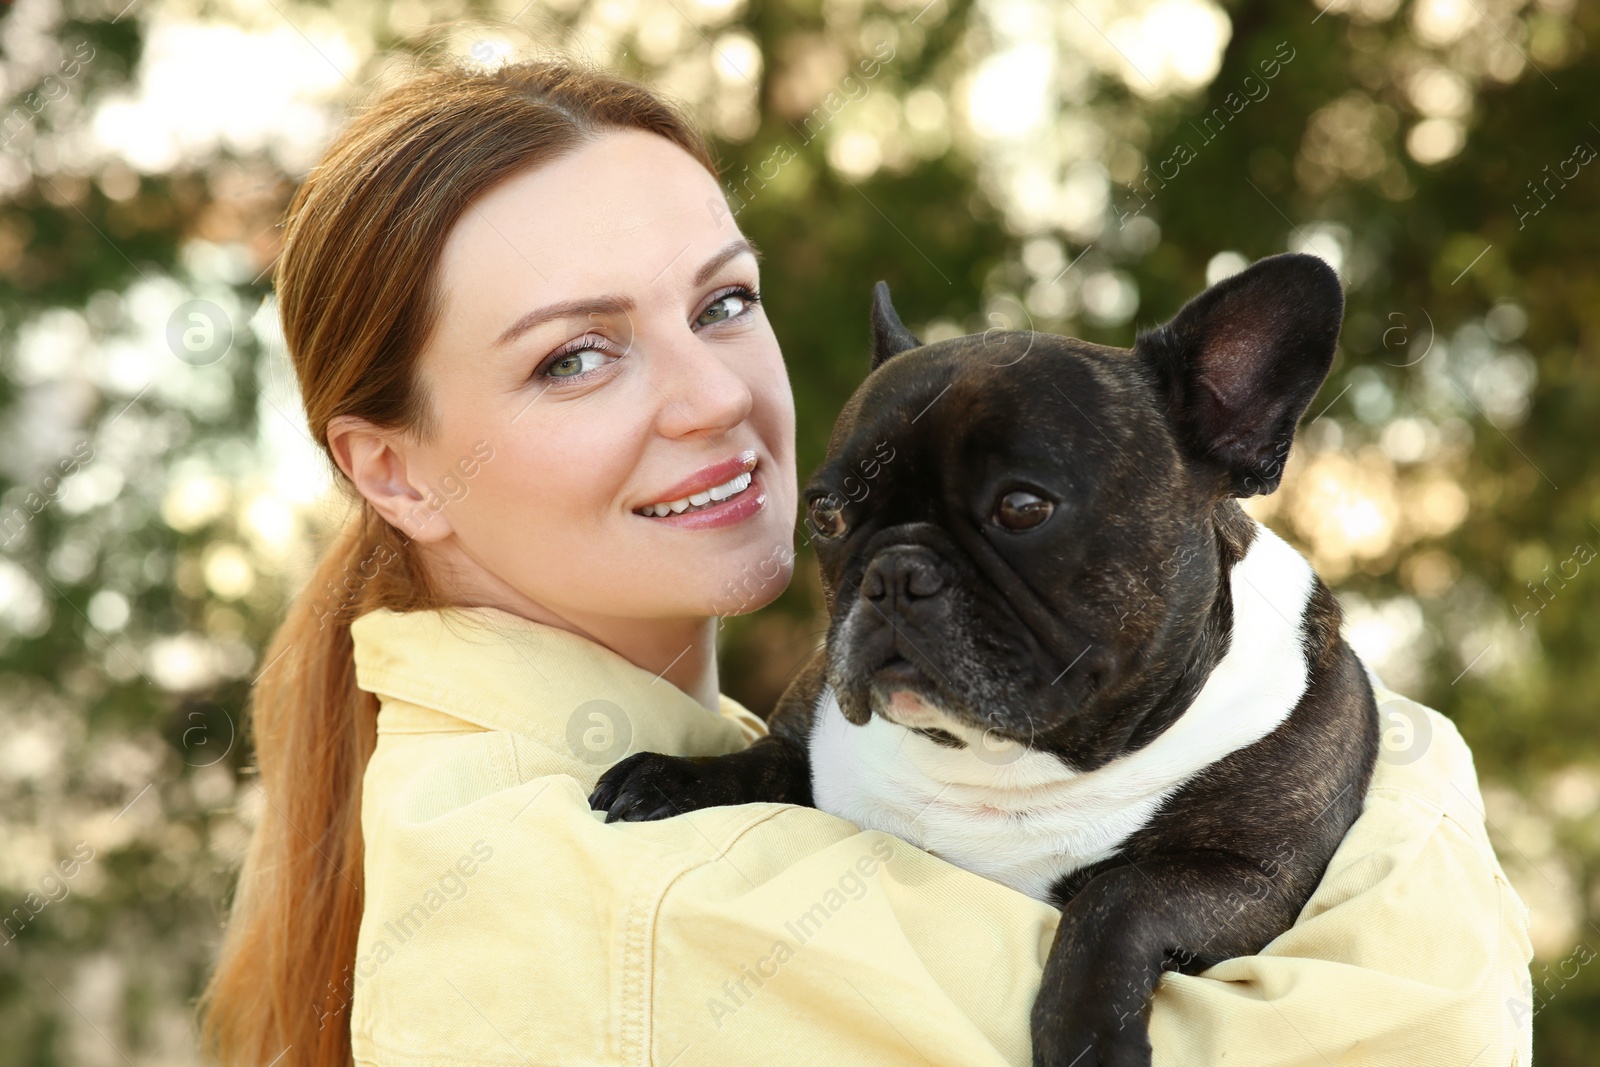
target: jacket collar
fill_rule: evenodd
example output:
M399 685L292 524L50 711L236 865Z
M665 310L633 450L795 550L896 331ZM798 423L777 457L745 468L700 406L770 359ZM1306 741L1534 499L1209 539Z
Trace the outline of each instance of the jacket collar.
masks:
M588 638L490 607L473 607L407 612L378 609L359 616L351 625L357 686L380 697L386 713L394 700L436 711L486 730L508 731L528 737L564 756L601 768L631 752L654 751L685 755L716 754L744 748L748 732L739 723L760 721L730 697L720 695L720 713L710 711L681 690Z

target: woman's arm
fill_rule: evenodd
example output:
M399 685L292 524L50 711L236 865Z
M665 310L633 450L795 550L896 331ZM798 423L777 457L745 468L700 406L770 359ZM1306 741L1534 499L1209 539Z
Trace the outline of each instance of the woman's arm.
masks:
M385 734L368 770L364 803L367 891L351 1024L358 1063L750 1065L877 1064L1029 1064L1029 1012L1058 917L1048 906L892 838L809 808L767 804L707 809L657 822L606 822L586 804L600 767L552 764L551 750L516 734L494 731L458 735ZM1448 719L1407 702L1432 728L1428 749L1410 764L1380 760L1364 809L1297 924L1258 955L1229 960L1198 976L1166 974L1150 1008L1156 1064L1423 1064L1527 1064L1531 1031L1507 1005L1525 999L1530 950L1525 910L1505 880L1486 837L1470 755Z

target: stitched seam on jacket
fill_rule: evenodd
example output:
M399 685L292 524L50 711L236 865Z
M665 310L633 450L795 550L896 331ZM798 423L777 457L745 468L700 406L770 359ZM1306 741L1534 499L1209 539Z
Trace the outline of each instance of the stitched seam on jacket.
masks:
M1496 860L1494 881L1496 890L1497 914L1494 959L1491 982L1498 982L1504 972L1506 939L1510 935L1507 926L1507 891L1511 889L1510 884L1499 874L1499 866ZM1504 1039L1504 1045L1509 1051L1509 1059L1505 1061L1510 1067L1518 1067L1521 1063L1521 1029L1513 1017L1512 1030L1508 1036L1502 1027L1484 1048L1498 1044L1496 1037ZM1497 1017L1506 1006L1501 1003L1501 988L1493 987L1487 991L1487 1009L1491 1018Z
M1525 940L1531 932L1527 924L1526 908L1509 882L1497 875L1496 879L1501 912L1500 935L1497 939L1497 955L1503 955L1504 942L1510 936L1505 919L1508 906L1507 895L1523 907L1523 913L1516 917L1516 922L1522 928ZM1523 1029L1519 1021L1514 1023L1515 1029L1511 1044L1510 1067L1521 1067L1524 1062L1521 1054L1527 1050L1531 1064L1532 1017L1530 1013L1527 1031L1527 1042L1523 1040ZM1529 967L1531 959L1518 961L1517 968L1520 975L1527 975L1527 986L1518 983L1518 994L1525 988L1531 990L1531 971ZM1500 1005L1494 1005L1491 1010L1499 1010Z
M617 1028L615 1039L609 1031L604 1035L608 1056L616 1056L615 1062L621 1064L629 1063L627 1045L629 972L632 955L631 947L633 938L633 905L629 904L629 919L625 928L621 975L620 1015L616 1016ZM532 743L530 739L509 731L495 731L509 738L510 755L516 780L522 784L540 777L555 777L551 775L534 775L525 770L524 755L524 745ZM561 773L568 778L572 775Z
M1497 853L1488 834L1483 815L1465 804L1444 804L1430 796L1401 787L1375 786L1370 791L1415 801L1427 808L1438 820L1438 827L1448 827L1450 832L1458 835L1471 845L1473 851L1485 860L1487 872L1496 880L1510 884L1505 875Z
M719 848L713 844L716 854L697 858L680 866L658 882L659 888L651 895L653 899L641 899L637 916L642 945L634 956L633 917L630 917L629 946L630 960L636 959L639 965L640 985L636 999L629 998L624 1003L637 1005L642 1043L637 1050L624 1048L625 1062L638 1064L642 1067L653 1067L653 1022L654 928L666 896L676 882L689 873L726 857L747 832L795 806L783 805L751 817L746 823L732 832L725 845ZM629 1027L624 1019L625 1035Z
M1371 785L1368 790L1369 794L1382 794L1410 799L1424 805L1436 814L1442 815L1459 824L1465 825L1464 814L1469 813L1478 821L1483 821L1483 813L1475 810L1463 799L1459 801L1401 786L1391 785Z
M478 721L485 718L499 720L502 716L486 712L482 703L459 691L437 687L408 675L395 673L383 668L368 668L362 672L367 682L375 687L379 695L386 694L446 714L465 719L487 729L521 733L557 750L565 740L521 724L515 731L500 722L488 724Z
M355 1067L455 1067L615 1067L616 1061L607 1059L597 1060L593 1059L553 1061L540 1057L531 1060L519 1050L513 1049L516 1059L500 1057L488 1061L479 1055L469 1059L433 1052L420 1054L415 1051L393 1048L368 1036L366 1043L374 1058L352 1056Z

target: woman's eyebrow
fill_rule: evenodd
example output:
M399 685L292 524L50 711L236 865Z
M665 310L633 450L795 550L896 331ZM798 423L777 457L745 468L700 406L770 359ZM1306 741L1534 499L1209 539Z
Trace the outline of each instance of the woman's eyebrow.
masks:
M726 263L739 255L748 253L759 261L761 254L754 244L746 238L741 237L731 241L710 257L695 274L692 284L696 287L702 286Z
M553 303L528 312L506 329L494 342L495 347L507 346L525 333L552 320L599 315L630 313L636 306L629 297L611 295L601 297L581 298ZM759 260L761 253L748 238L736 238L714 253L696 272L692 284L697 287L703 285L726 263L739 255L748 253Z

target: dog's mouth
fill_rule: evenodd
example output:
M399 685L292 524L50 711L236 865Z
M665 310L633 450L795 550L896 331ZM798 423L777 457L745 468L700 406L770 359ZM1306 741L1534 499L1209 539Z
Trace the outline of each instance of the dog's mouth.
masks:
M964 725L958 717L945 710L946 703L924 669L903 656L897 654L892 656L872 672L869 683L872 704L876 713L889 720L945 743L961 744L950 728L954 724Z
M868 703L872 714L949 749L965 750L983 762L997 766L1013 762L1028 750L1027 743L976 718L972 709L961 702L952 703L915 662L895 653L871 672L867 683Z
M902 688L925 692L930 689L929 681L922 669L905 657L897 653L890 657L873 672L872 681L875 687L886 690Z

